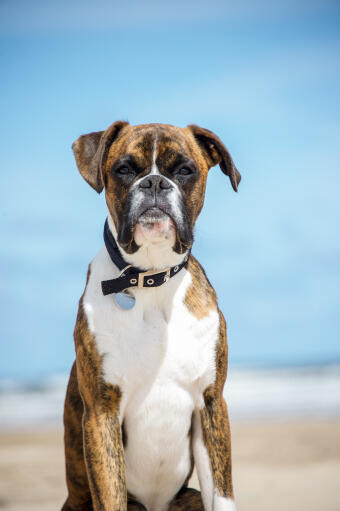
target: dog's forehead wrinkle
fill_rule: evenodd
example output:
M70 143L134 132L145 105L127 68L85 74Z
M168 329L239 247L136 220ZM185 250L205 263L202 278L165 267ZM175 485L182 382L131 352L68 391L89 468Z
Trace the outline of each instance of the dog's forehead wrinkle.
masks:
M157 173L156 165L159 171L162 164L170 164L179 156L190 158L190 145L187 140L181 129L170 125L156 124L150 124L133 127L128 136L124 150L128 153L133 154L139 165L144 167L145 170L153 170L153 173Z
M154 131L151 138L150 133L141 140L133 142L131 146L128 147L129 155L133 163L136 163L139 167L145 171L148 171L154 174L158 174L169 167L179 165L183 163L191 161L191 159L184 147L169 137L164 138L160 138L158 132Z
M134 142L138 144L145 144L145 140L149 142L157 139L161 145L166 144L173 144L182 149L187 145L187 140L185 136L181 131L181 129L170 125L150 124L151 125L138 126L133 128L129 135L128 139L129 143Z
M192 163L191 159L186 153L174 151L172 148L166 148L163 152L158 155L157 162L158 167L175 167L181 164L188 163Z
M144 149L144 151L147 147L148 149L152 148L154 140L154 134L151 130L144 133L139 137L137 138L132 137L131 142L137 149Z
M192 160L184 147L178 144L174 144L173 141L166 141L157 139L157 151L155 150L154 154L154 158L153 165L157 167L160 172L174 168L182 164L188 163L192 163Z

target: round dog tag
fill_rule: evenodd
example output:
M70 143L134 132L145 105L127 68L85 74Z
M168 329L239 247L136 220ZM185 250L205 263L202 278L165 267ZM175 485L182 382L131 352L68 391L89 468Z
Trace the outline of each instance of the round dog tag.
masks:
M121 309L126 310L130 310L134 307L136 299L131 295L125 292L121 292L119 293L115 293L115 295L114 295L116 303Z

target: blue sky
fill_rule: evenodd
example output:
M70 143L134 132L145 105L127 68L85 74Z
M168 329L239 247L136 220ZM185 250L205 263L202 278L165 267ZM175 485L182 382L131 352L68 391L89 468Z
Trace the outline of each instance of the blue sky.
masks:
M218 167L210 171L205 207L197 225L194 252L206 268L228 321L231 364L279 364L330 361L340 359L339 327L340 249L339 235L340 45L340 4L334 1L303 2L170 2L92 2L75 0L66 2L8 1L0 2L0 28L2 70L0 135L2 141L0 159L2 183L0 194L0 303L2 314L2 349L0 377L33 377L68 370L73 356L72 333L77 303L83 288L87 265L102 243L101 233L105 215L104 199L83 183L76 169L70 146L80 134L105 128L116 119L128 119L131 123L166 122L182 126L194 122L215 131L227 145L244 179L236 195Z

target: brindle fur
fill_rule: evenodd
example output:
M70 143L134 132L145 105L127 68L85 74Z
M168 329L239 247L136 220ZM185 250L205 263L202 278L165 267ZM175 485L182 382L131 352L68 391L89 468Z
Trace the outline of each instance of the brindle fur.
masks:
M64 414L66 469L67 484L69 495L61 511L130 511L145 510L144 506L135 500L126 490L123 446L128 440L124 434L124 424L120 428L119 415L121 392L118 386L105 383L102 376L102 360L96 348L96 342L89 330L81 297L74 334L76 353L76 362L72 368L66 397ZM142 175L150 171L155 135L159 149L156 163L165 175L180 156L184 154L195 162L199 174L187 184L189 188L185 195L186 207L192 229L202 208L208 170L213 165L220 164L221 168L230 178L233 187L236 191L240 178L227 150L218 137L208 130L192 125L183 129L167 125L143 125L134 127L123 121L117 121L104 132L97 132L80 137L73 146L78 167L85 180L99 193L105 185L106 202L116 228L122 220L127 188L119 185L112 176L111 170L119 159L128 153L132 156ZM215 489L221 496L232 497L231 456L230 430L227 409L222 393L227 371L227 342L225 321L221 311L219 338L216 349L216 381L206 389L203 396L205 405L200 414L204 441L209 455ZM213 309L218 310L216 295L203 270L194 257L190 256L188 267L192 277L192 284L187 293L185 302L190 312L200 320ZM169 511L204 511L200 492L186 487L191 474L190 472L182 488L169 505ZM188 249L177 239L176 245L178 253ZM139 249L131 239L129 247L123 247L131 252Z
M102 377L102 360L98 353L95 341L88 328L86 317L83 307L83 298L80 298L78 313L74 334L76 353L76 364L72 370L65 405L65 444L67 483L69 494L62 511L77 510L81 511L91 509L89 498L89 488L94 510L126 510L127 498L123 448L121 430L119 419L119 406L121 395L120 387L105 383ZM81 457L81 449L83 449L83 461ZM85 474L87 474L87 484Z

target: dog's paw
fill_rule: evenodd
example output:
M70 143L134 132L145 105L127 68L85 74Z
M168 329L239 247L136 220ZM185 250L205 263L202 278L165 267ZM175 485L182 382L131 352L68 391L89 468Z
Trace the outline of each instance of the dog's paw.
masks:
M237 511L236 505L234 500L230 498L222 497L218 495L214 495L214 500L213 511Z

